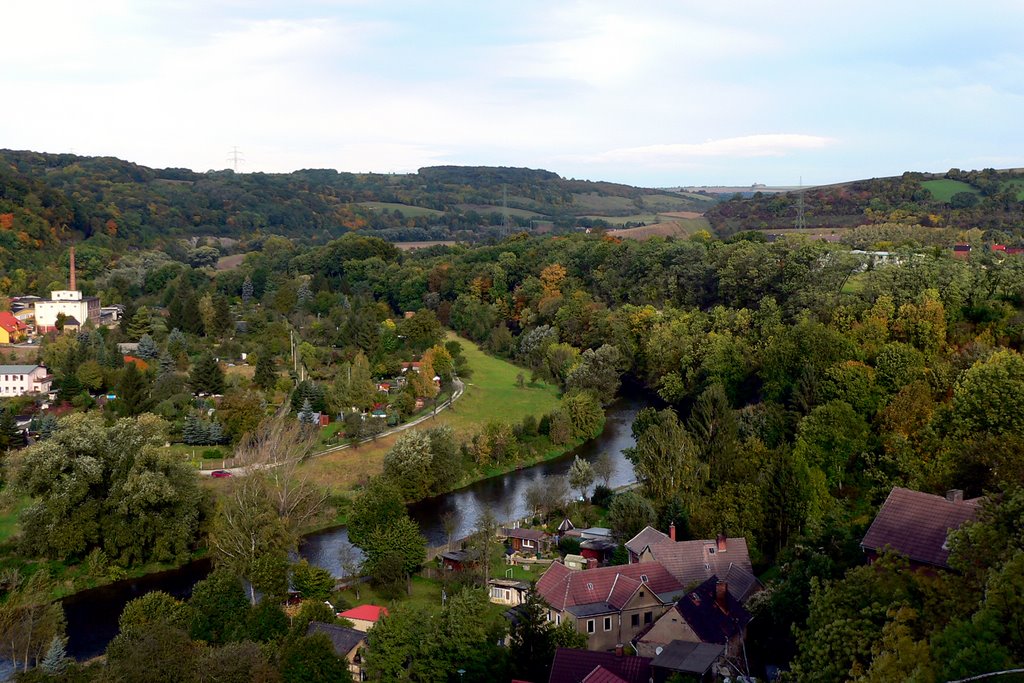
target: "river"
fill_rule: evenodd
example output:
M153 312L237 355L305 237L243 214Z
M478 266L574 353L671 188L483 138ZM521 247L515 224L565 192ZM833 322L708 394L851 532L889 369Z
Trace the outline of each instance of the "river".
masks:
M623 449L635 445L630 428L638 411L648 403L648 396L624 388L623 396L607 408L605 426L601 435L559 458L473 484L465 488L413 504L408 509L432 547L447 541L441 518L445 513L452 512L457 520L456 538L469 535L482 509L490 508L499 520L522 518L527 514L523 493L534 480L565 476L575 455L592 461L605 452L612 456L614 468L610 481L612 488L635 482L632 466L622 453ZM117 632L117 622L125 603L152 590L162 590L181 598L188 597L194 584L210 572L209 560L202 560L172 570L112 584L78 593L65 599L63 603L67 620L68 654L82 661L101 654ZM341 577L341 550L348 545L347 529L340 527L305 536L299 553L311 562Z

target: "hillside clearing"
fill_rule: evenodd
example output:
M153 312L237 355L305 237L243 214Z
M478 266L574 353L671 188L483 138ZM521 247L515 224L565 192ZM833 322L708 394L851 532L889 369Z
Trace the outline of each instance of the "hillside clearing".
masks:
M710 225L705 218L693 218L691 219L679 219L643 226L631 228L610 230L608 234L617 237L629 239L644 240L655 236L668 237L687 237L700 230L710 230Z
M359 202L359 205L374 210L398 211L404 216L410 217L425 216L434 217L443 215L443 211L427 208L397 203L385 202L365 201L367 202Z
M949 202L953 195L962 192L969 192L975 194L979 194L978 190L968 184L961 181L949 179L937 179L922 182L922 186L930 192L936 201Z

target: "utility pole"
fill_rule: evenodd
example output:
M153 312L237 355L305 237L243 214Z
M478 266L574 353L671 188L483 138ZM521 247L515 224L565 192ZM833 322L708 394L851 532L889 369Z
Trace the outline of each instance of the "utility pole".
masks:
M797 213L794 227L797 229L806 229L804 197L804 190L802 186L802 177L801 175L797 198Z
M233 169L237 174L239 162L245 163L244 157L238 147L239 146L232 146L231 150L227 159L232 163Z

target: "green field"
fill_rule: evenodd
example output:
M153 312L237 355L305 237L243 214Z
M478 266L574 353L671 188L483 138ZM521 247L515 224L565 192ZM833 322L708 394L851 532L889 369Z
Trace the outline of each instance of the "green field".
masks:
M1011 180L1004 183L1001 189L1015 192L1017 201L1024 201L1024 179L1014 179L1016 180Z
M574 205L578 212L590 214L620 214L635 213L638 207L631 198L615 196L603 196L593 193L587 194L573 193Z
M368 202L360 202L359 205L375 210L399 211L405 216L410 217L425 216L434 217L443 215L443 212L438 210L396 203L366 201Z
M516 386L516 377L520 372L528 377L529 372L503 360L487 355L473 342L450 334L449 339L461 342L472 376L465 379L465 393L455 404L454 409L445 410L421 425L423 429L448 424L455 430L458 438L467 439L490 421L513 423L520 422L528 413L539 417L557 408L559 404L559 396L557 387L540 382L520 388ZM304 465L313 480L335 491L347 491L382 471L384 455L399 435L391 435L369 443L316 458Z
M648 214L633 214L625 216L608 216L592 215L582 216L581 218L593 220L601 220L611 225L616 225L620 226L629 223L642 223L649 224L661 222L657 214L650 213Z
M501 213L506 213L510 216L529 219L536 218L545 218L545 215L537 212L524 209L514 208L506 208L496 205L484 205L460 204L456 207L464 211L475 211L480 214Z
M962 192L969 192L977 194L979 191L968 184L961 181L945 179L922 181L922 186L930 192L936 201L949 202L953 195Z

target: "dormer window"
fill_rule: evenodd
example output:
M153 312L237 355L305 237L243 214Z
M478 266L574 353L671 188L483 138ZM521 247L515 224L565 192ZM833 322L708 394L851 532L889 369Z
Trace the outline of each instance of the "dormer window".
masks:
M642 574L640 577L641 581L645 583L647 583L649 580L647 575L646 574Z
M716 552L714 547L709 547L708 550L709 554L713 554Z
M594 588L593 584L589 582L587 584L587 589L589 590L593 590Z

